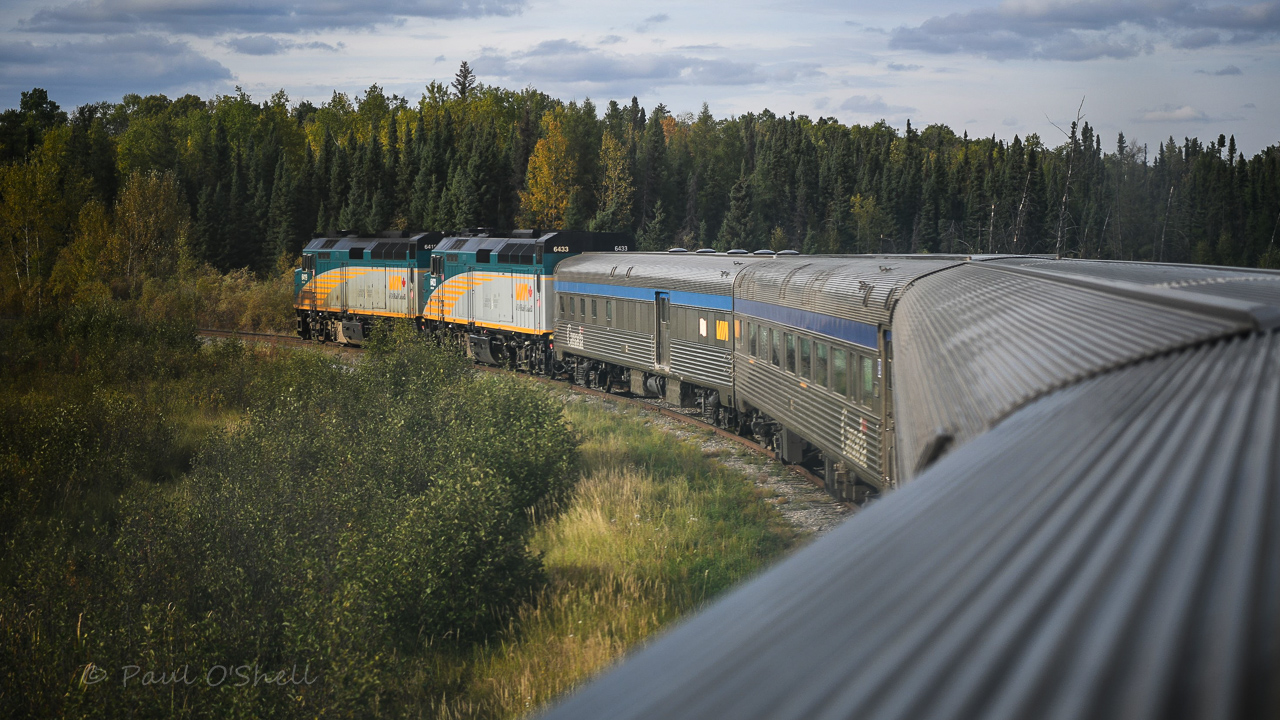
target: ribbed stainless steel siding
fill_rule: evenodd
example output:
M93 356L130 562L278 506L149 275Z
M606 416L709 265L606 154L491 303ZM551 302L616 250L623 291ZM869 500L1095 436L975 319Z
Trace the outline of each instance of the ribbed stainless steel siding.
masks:
M735 298L801 309L841 318L873 324L888 324L892 308L903 288L921 276L959 264L956 260L910 259L902 258L847 258L827 256L794 256L782 261L753 264L741 273L736 284Z
M1182 310L1172 309L1072 285L1003 271L991 263L961 265L917 281L902 297L893 318L895 407L900 479L910 479L925 444L940 431L954 436L956 446L968 442L1018 406L1053 389L1107 369L1210 338L1243 330L1239 323Z
M721 348L677 339L673 337L670 341L670 374L683 380L696 383L710 388L728 391L732 389L732 357L730 348Z
M881 421L875 414L826 389L810 383L805 383L769 363L738 353L735 357L738 398L748 399L751 404L822 450L833 459L839 458L862 469L862 479L884 488L883 475Z
M593 358L628 367L651 368L654 363L654 341L647 334L587 323L562 321L557 323L554 335L557 349L561 351L584 357ZM584 344L581 348L570 347L570 336L580 333Z
M732 295L734 276L751 264L758 263L763 259L744 256L650 253L588 253L565 259L556 266L555 274L559 281L608 284L630 287L645 287L663 290L725 295Z
M906 720L956 718L1080 720L1277 717L1280 713L1280 387L1280 339L1274 333L1227 340L1146 361L1076 384L1034 402L800 552L659 639L548 714L549 718L725 718Z

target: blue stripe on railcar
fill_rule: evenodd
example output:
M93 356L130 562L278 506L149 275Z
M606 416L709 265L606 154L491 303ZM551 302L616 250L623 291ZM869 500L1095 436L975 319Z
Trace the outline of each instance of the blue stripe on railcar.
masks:
M564 281L556 281L556 293L583 294L653 302L656 292L667 293L670 304L688 306L733 312L733 300L730 296L648 288Z
M832 337L874 350L879 347L877 326L861 322L803 310L743 299L737 299L734 310L738 314L747 315L786 326Z

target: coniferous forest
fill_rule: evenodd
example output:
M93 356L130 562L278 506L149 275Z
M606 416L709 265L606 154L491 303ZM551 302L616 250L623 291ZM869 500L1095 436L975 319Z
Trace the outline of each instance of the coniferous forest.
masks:
M528 227L632 232L642 247L791 248L806 252L1056 253L1077 257L1280 267L1275 241L1280 220L1280 143L1247 158L1229 137L1168 139L1154 148L1096 134L1088 122L1074 123L1058 137L960 137L944 124L845 126L832 119L759 112L717 120L704 105L700 114L671 114L663 105L566 103L529 88L518 92L479 84L465 64L451 84L431 83L417 101L385 93L376 84L356 99L338 92L325 104L291 103L283 90L261 103L242 92L210 98L134 95L64 111L39 88L22 94L21 107L0 115L0 232L4 245L4 304L12 310L37 307L74 284L94 257L124 284L187 261L227 271L241 267L265 274L289 262L314 232Z

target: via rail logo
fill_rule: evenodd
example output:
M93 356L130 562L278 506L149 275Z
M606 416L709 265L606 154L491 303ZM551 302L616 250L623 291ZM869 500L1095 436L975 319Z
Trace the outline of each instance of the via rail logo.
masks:
M521 301L526 301L532 299L533 295L533 290L531 285L525 284L517 284L515 290L516 300Z
M389 276L388 286L390 290L403 290L406 286L406 281L403 276L395 275Z

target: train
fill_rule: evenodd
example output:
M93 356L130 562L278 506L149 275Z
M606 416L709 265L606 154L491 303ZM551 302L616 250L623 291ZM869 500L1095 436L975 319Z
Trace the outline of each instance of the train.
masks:
M1027 307L1042 305L1044 296L1089 284L1106 298L1139 296L1156 302L1178 293L1189 312L1216 302L1185 290L1154 290L1129 281L1126 289L1090 275L1118 271L1115 264L1017 255L804 255L794 252L670 248L667 252L637 252L628 237L613 232L470 229L457 233L391 231L372 236L336 232L311 240L295 276L297 327L301 338L360 345L380 317L412 318L421 331L459 345L477 362L563 379L594 389L660 399L701 414L707 422L756 439L787 463L804 465L820 477L836 499L860 504L898 486L1029 399L1091 370L1071 368L1071 352L1058 361L1061 377L1007 377L993 398L982 398L941 412L917 390L962 395L982 378L939 374L958 354L981 355L985 348L961 337L926 362L910 357L905 371L895 371L894 337L898 324L962 311L946 294L985 283L1004 292L992 308L1023 296ZM1223 288L1222 277L1272 278L1264 272L1213 270L1208 288ZM1177 326L1197 324L1180 316L1171 320L1173 337L1132 353L1157 352L1178 337ZM899 385L908 392L908 412L900 417ZM1141 277L1161 270L1128 264ZM979 315L968 332L983 326ZM969 371L1001 372L996 366ZM913 308L902 318L901 304Z
M698 411L708 422L755 438L790 463L803 463L823 476L835 497L859 503L895 485L889 373L891 364L888 293L907 276L885 270L878 260L823 259L824 267L838 262L837 272L808 272L814 259L790 253L672 249L663 253L638 253L625 235L593 232L471 229L457 234L428 232L336 233L314 238L303 250L301 267L295 271L297 330L301 338L355 345L362 344L379 318L411 318L423 332L459 345L478 362L563 379L591 388L655 398ZM860 304L849 313L801 297L816 279L820 295L842 292L848 282L860 293ZM880 288L873 304L862 288Z
M1276 717L1280 704L1280 408L1280 271L1014 255L807 256L791 253L699 250L639 253L623 237L583 233L474 231L464 233L336 234L309 243L296 278L298 330L306 338L359 344L379 316L411 317L424 332L461 345L476 361L565 378L590 387L666 399L770 445L783 459L815 466L834 496L865 503L849 520L668 631L548 710L547 718L1011 718Z

